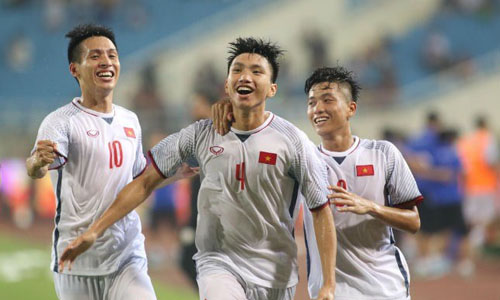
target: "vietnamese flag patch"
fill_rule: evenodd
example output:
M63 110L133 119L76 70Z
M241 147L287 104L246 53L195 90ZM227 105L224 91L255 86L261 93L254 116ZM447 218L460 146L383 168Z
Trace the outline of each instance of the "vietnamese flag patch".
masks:
M127 137L136 138L136 136L133 128L124 127L124 130Z
M356 176L373 176L374 174L374 166L372 165L358 165L360 166L356 166Z
M276 165L277 155L276 153L272 153L261 151L259 154L259 163L267 164L272 165Z

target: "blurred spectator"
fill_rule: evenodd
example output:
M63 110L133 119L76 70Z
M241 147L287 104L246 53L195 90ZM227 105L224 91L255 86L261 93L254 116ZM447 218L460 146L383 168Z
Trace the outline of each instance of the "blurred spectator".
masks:
M309 63L308 70L313 70L322 67L330 65L329 50L329 41L323 36L319 30L310 28L310 29L303 31L302 38L303 44L307 54Z
M455 130L449 129L440 132L438 145L432 150L432 162L428 167L419 171L419 177L433 181L432 190L427 191L432 201L426 204L425 219L421 223L426 222L425 227L426 241L420 244L421 255L415 266L416 274L423 277L432 276L441 276L452 270L452 266L456 263L457 271L464 276L471 276L474 271L474 265L470 256L467 237L467 229L462 211L463 195L461 180L462 172L462 166L455 145L457 134Z
M18 31L11 36L7 44L6 55L5 57L6 63L12 71L19 72L25 72L30 65L32 64L34 47L31 38L27 36L24 32Z
M104 23L108 23L112 20L113 20L115 8L118 7L121 1L119 0L94 0L95 4L95 10L98 22L104 24Z
M53 191L53 184L52 186L50 175L46 173L46 176L38 180L32 180L34 190L33 193L33 198L34 208L38 216L44 219L53 219L55 215L56 209L56 200L55 195Z
M428 33L424 40L421 52L423 64L426 69L432 72L438 72L443 70L451 66L453 62L453 60L449 38L440 31L436 29L431 29Z
M181 180L155 190L149 198L150 204L150 227L152 237L147 245L148 256L152 266L161 267L163 263L175 263L178 259L179 255L178 238L178 227L186 223L189 216L189 204L190 198L189 181ZM156 132L151 134L150 141L151 146L155 145L163 139L166 135Z
M1 161L0 176L2 179L0 187L0 194L2 194L5 201L3 207L8 209L14 223L17 226L24 229L30 227L33 221L33 211L31 202L32 182L27 175L24 161L17 159L7 159Z
M396 72L394 66L394 62L390 50L391 41L387 36L379 40L375 45L368 50L365 57L366 61L365 67L368 74L364 74L366 82L362 85L366 87L367 97L372 103L378 106L385 106L393 104L396 100L397 92L397 87Z
M431 247L432 241L432 236L438 231L433 221L436 201L433 197L433 192L438 182L426 176L427 172L432 168L433 158L432 156L435 152L440 143L439 138L439 133L442 129L442 124L438 113L434 111L429 111L426 116L426 125L422 132L408 141L406 159L414 175L421 193L424 199L418 207L421 221L421 227L419 232L416 236L418 247L418 251L419 261L417 261L414 270L421 273L427 272L426 266L432 265L431 257L432 251Z
M166 119L166 113L164 105L165 101L161 96L158 90L157 81L156 70L153 63L148 63L141 73L141 83L135 95L132 99L132 109L137 114L141 124L143 135L146 139L154 132L161 132L165 131L167 127Z
M63 0L45 0L44 11L44 18L45 26L48 31L54 31L59 29L64 22L66 18L67 6L67 1Z
M486 231L495 218L497 210L495 204L495 196L498 190L499 173L499 154L498 143L488 124L487 120L483 115L476 118L476 127L475 131L462 138L459 144L459 148L460 154L464 163L465 175L465 189L466 195L464 212L467 221L471 228L470 238L473 249L476 254L482 249L486 241Z
M224 79L215 67L212 61L207 61L202 63L201 63L199 68L194 78L193 84L193 91L197 94L202 95L210 99L217 99L225 94L223 89L224 85Z

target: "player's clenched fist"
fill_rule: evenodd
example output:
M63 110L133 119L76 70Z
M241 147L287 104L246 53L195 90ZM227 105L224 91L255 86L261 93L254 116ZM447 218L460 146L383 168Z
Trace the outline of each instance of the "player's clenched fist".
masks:
M44 176L48 170L48 166L53 163L56 157L56 153L57 149L56 143L49 140L41 140L37 142L35 151L26 161L27 170L30 177L35 178L40 178Z
M35 166L40 168L50 164L54 162L55 159L57 154L56 153L57 148L56 143L53 142L49 140L41 140L37 142L37 146L34 154L35 156Z

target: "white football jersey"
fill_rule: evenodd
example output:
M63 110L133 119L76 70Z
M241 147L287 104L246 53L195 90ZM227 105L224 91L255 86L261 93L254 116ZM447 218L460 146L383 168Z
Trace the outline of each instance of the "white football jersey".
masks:
M410 278L407 264L401 252L394 244L394 236L391 227L369 215L359 215L348 212L338 212L332 203L331 207L335 222L337 234L337 258L335 299L343 300L350 299L408 299ZM353 145L346 152L332 152L325 150L320 144L319 149L328 168L329 185L341 186L347 190L380 205L395 206L413 201L415 204L423 199L409 168L398 149L391 142L361 139L355 136ZM306 210L304 220L308 253L308 284L311 297L315 299L322 284L321 265L311 215Z
M251 131L240 131L233 129L225 136L217 135L210 120L199 121L163 140L150 151L153 162L161 174L166 177L172 176L181 163L196 160L200 167L201 185L198 196L198 218L195 241L198 251L194 257L199 272L214 264L223 265L247 281L263 287L284 288L296 285L298 281L296 257L297 249L293 235L294 221L298 208L297 196L300 190L304 195L309 208L314 209L327 204L327 193L326 168L322 165L314 146L303 132L287 121L268 112L269 116L262 125Z
M75 98L72 102L49 114L43 121L38 132L37 140L50 140L57 143L58 159L49 167L57 203L53 240L51 270L58 272L57 264L59 257L68 244L87 229L112 203L121 189L144 170L147 163L142 151L141 130L137 117L134 113L114 104L112 113L100 113L84 107L80 104L81 98ZM146 257L144 249L144 237L141 232L141 225L137 213L133 211L110 227L89 250L81 255L75 260L71 271L65 268L64 274L81 275L105 275L113 272L130 256Z

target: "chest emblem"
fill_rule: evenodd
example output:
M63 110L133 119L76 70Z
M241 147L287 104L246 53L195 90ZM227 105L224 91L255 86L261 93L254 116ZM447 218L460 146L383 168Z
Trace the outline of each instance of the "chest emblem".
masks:
M124 128L124 129L126 136L132 138L136 138L135 132L133 128L125 127Z
M372 165L357 165L356 168L356 176L360 177L361 176L373 176L374 174L374 166Z
M271 165L275 165L277 160L277 154L268 152L260 151L259 156L259 163L267 164Z
M224 149L223 147L217 146L213 146L209 148L210 152L215 155L217 156L223 153Z
M98 130L94 129L89 130L87 131L87 135L90 137L96 137L100 135L98 134L100 134Z

